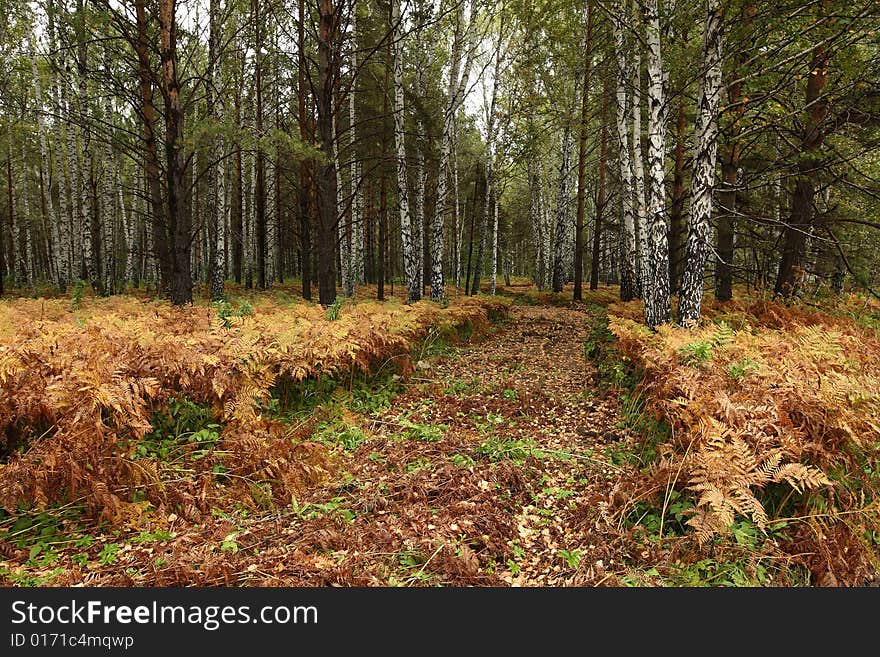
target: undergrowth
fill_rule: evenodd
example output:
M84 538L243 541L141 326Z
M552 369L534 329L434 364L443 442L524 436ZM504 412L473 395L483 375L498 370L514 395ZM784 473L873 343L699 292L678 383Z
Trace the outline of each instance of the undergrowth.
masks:
M880 481L877 477L880 448L880 342L875 334L843 315L760 300L753 304L708 305L704 324L691 330L664 326L653 332L643 325L639 303L610 305L607 320L598 312L586 352L597 364L601 380L620 395L622 424L637 437L610 447L606 453L614 464L630 466L630 474L618 480L605 511L610 519L644 534L652 541L679 540L692 545L687 558L657 569L658 577L679 586L701 581L732 585L815 584L862 585L880 573Z

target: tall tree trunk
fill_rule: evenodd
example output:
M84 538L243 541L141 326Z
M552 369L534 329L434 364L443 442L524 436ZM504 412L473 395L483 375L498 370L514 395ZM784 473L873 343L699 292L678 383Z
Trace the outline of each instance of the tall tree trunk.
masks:
M665 197L664 178L664 161L666 153L665 96L665 78L660 49L660 23L656 0L646 0L644 7L644 20L646 27L646 39L648 47L648 84L649 130L648 162L650 179L648 216L646 223L649 251L647 279L651 283L644 292L646 323L652 327L669 322L671 311L669 281L668 229L664 216Z
M302 289L302 295L304 299L311 300L311 271L312 267L311 246L311 209L309 201L311 193L311 182L309 173L310 162L304 158L299 164L299 179L298 194ZM305 0L298 0L297 43L298 70L297 74L298 122L301 141L306 144L309 137L308 124L308 117L306 109L306 99L308 94L304 31L305 11Z
M617 141L620 185L621 221L621 255L620 298L624 301L629 301L635 298L637 289L634 215L633 210L633 197L632 167L630 155L629 110L627 89L630 83L630 78L627 46L622 19L614 18L614 31L617 67L616 110ZM617 7L619 14L625 10L624 0Z
M192 303L193 280L190 265L190 257L192 233L191 215L184 211L184 164L182 148L183 117L180 103L176 45L177 35L176 12L176 0L159 0L160 33L161 37L160 56L162 71L162 93L165 106L165 143L167 190L167 220L168 232L171 239L171 302L179 306Z
M42 89L36 61L36 41L32 34L30 38L31 50L31 60L36 108L36 118L40 149L40 169L41 177L45 182L45 188L43 194L43 203L52 237L52 242L56 251L59 250L58 228L56 218L52 193L52 178L49 172L49 156L47 144L46 131L43 116ZM56 283L59 289L63 289L66 283L63 277L56 275ZM56 272L60 272L61 266L56 263ZM61 189L58 194L61 196Z
M443 276L443 255L445 220L448 204L447 196L448 192L449 165L455 116L464 98L475 52L474 43L477 19L477 5L471 2L471 13L467 26L462 26L464 2L456 8L456 23L450 63L450 71L443 120L443 126L437 184L437 198L431 233L431 299L440 300L445 294ZM462 70L462 48L464 48L464 65ZM496 72L498 56L496 51Z
M606 181L608 122L607 118L610 94L609 75L604 75L602 101L601 120L600 151L598 165L598 175L595 216L591 260L590 289L595 291L598 287L601 260L601 241L603 225L603 217L606 206Z
M687 94L680 92L676 121L676 141L674 151L674 158L672 192L672 203L670 211L669 250L670 287L672 291L680 290L680 280L683 261L682 254L682 236L685 228L684 217L684 208L687 195L684 184L685 168L686 122L686 108Z
M826 138L823 125L828 113L828 100L822 97L828 81L830 54L823 42L814 49L807 81L805 104L806 114L801 140L801 151L798 163L798 172L792 194L790 219L783 233L783 249L774 289L775 294L787 298L799 293L800 273L804 263L807 236L811 231L814 221L814 206L820 161L816 154ZM821 0L819 11L823 17L827 15L829 0Z
M337 223L340 219L337 215L337 180L334 162L334 144L335 140L333 116L334 110L333 98L338 74L339 11L333 0L319 0L318 61L318 85L315 96L317 115L317 135L325 159L317 164L318 220L318 236L319 302L325 306L332 305L336 298L336 236Z
M575 232L574 271L574 282L573 299L577 301L582 300L583 263L584 239L584 228L586 193L586 154L587 138L589 127L589 101L590 79L592 64L592 54L594 11L591 0L586 0L585 7L587 15L587 29L584 52L584 72L582 88L581 117L579 133L578 155L577 194L577 208Z
M335 137L334 146L334 162L336 181L336 214L338 218L337 225L337 241L339 248L340 277L344 295L351 298L354 293L353 279L350 222L350 215L346 212L342 174L342 170L340 165L339 152L340 135L335 118L336 112L334 111L333 129Z
M634 47L632 67L632 162L633 168L634 214L635 232L637 243L636 264L637 296L643 296L644 290L649 284L647 277L648 247L646 224L647 211L645 197L645 179L642 143L642 109L641 78L642 58L640 48ZM634 24L638 22L638 11L637 0L632 1L632 13Z
M414 238L414 232L411 220L407 184L407 173L404 122L403 57L402 43L397 42L394 47L394 129L397 159L397 185L405 275L408 289L408 302L418 301L421 297L419 269L418 246ZM392 8L392 22L396 36L401 24L399 0L391 0Z
M354 285L364 283L364 248L363 191L361 187L361 163L357 153L356 126L356 77L358 69L357 20L357 0L350 0L351 14L351 45L350 64L353 76L349 93L349 146L351 201L351 269L349 273L351 293L354 294Z
M101 292L101 287L94 259L92 227L93 210L90 186L93 167L91 148L91 138L88 121L84 120L88 109L87 80L87 71L88 41L86 37L86 10L84 0L77 0L77 37L78 41L77 56L78 81L77 102L79 114L78 121L81 126L81 164L79 168L80 178L79 182L81 198L80 209L80 223L79 228L81 237L82 269L85 276L95 290Z
M255 161L255 228L254 245L256 253L257 285L260 290L265 290L267 286L266 270L267 240L266 195L265 170L265 153L262 146L262 138L264 134L263 99L262 79L263 75L263 46L262 17L260 13L261 0L252 0L252 19L254 27L254 78L255 100L255 126L257 143Z
M703 40L702 68L703 72L695 133L696 148L693 165L691 214L679 306L679 323L685 326L698 324L700 318L703 289L704 270L709 248L710 221L712 213L718 127L718 112L722 89L722 45L723 11L719 0L708 0Z
M208 168L206 179L208 191L209 256L210 264L210 300L215 301L223 300L225 275L224 268L225 255L221 238L222 227L225 220L225 183L224 168L220 162L223 151L223 143L217 135L210 144ZM221 124L223 120L222 100L219 94L220 84L220 68L219 64L221 29L220 0L209 0L209 26L208 65L206 75L205 95L206 111L209 118Z
M140 115L142 123L144 150L144 172L150 205L150 235L151 247L147 252L158 260L160 275L160 286L165 294L170 290L172 277L171 251L161 189L160 170L155 123L156 111L153 94L153 81L149 55L151 47L146 14L143 0L135 0L137 31L137 40L133 43L138 61L138 73L140 97Z

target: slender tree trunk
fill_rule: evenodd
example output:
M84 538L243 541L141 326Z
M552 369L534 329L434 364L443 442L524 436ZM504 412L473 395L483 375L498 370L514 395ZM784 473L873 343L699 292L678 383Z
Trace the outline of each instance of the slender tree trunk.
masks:
M32 34L30 38L31 51L31 61L36 107L37 128L40 147L40 166L41 176L45 183L45 192L43 196L43 205L46 210L46 214L56 251L60 249L52 191L51 178L49 171L49 157L46 134L46 129L43 118L42 88L36 61L36 41ZM64 289L67 281L60 274L62 267L60 263L56 263L56 283L59 289ZM59 197L64 196L59 189Z
M650 177L648 214L646 228L649 245L648 273L647 280L651 283L644 292L646 323L652 327L669 322L671 312L669 278L668 230L664 215L665 199L664 174L664 161L666 153L665 98L665 78L660 49L660 23L656 0L646 0L644 7L644 20L646 27L646 39L648 47L648 84L649 130L648 164Z
M621 257L620 298L624 301L635 299L637 290L635 231L633 207L633 197L632 165L630 157L629 109L627 89L630 83L629 64L627 56L627 47L622 20L614 19L615 44L617 65L616 115L618 157L620 182L621 224ZM618 12L624 12L624 0L617 6Z
M686 120L686 101L688 96L684 93L680 93L677 112L672 191L672 203L670 213L669 249L670 253L670 284L672 292L680 289L681 268L683 263L682 252L682 236L685 228L684 215L685 200L687 196L684 183L685 170Z
M633 183L635 201L633 209L637 247L636 262L637 296L642 297L645 289L649 284L647 277L649 256L646 223L647 211L645 197L645 183L644 162L642 144L642 109L641 78L642 58L640 48L634 47L632 69L632 147ZM632 13L634 24L638 23L638 13L637 0L633 0L632 7Z
M708 0L706 21L704 30L702 63L703 73L695 134L696 148L693 167L691 216L679 304L679 323L685 326L695 325L699 322L702 302L704 271L709 249L710 223L712 212L718 128L718 112L722 89L722 43L723 11L719 0Z
M440 300L445 295L443 276L443 255L445 218L448 207L448 189L449 165L455 116L464 98L475 52L474 44L477 20L477 8L475 3L471 3L471 14L467 27L462 26L464 3L460 3L456 12L456 24L451 56L451 61L443 126L437 184L437 198L431 234L431 299ZM496 73L498 68L498 53L496 52ZM462 70L462 53L465 60Z
M353 77L349 93L349 143L351 202L351 267L349 287L353 296L355 284L364 284L364 248L363 191L361 187L361 163L357 153L356 126L357 119L356 108L356 77ZM350 64L353 76L357 75L358 67L357 17L357 0L350 0L351 14L351 47Z
M731 108L731 121L721 155L722 185L719 194L720 213L718 217L717 238L717 260L715 274L715 296L718 301L728 301L732 298L734 245L737 208L737 191L742 143L740 139L743 129L742 121L746 106L741 79L750 49L743 48L736 59L736 65L731 73L734 82L727 88L728 102ZM740 19L747 32L748 41L752 40L751 26L758 10L756 2L748 1L743 4Z
M262 17L260 11L261 4L259 0L252 0L252 19L254 27L254 79L255 101L255 126L257 143L255 161L255 228L254 245L256 253L257 285L260 290L265 290L267 286L266 267L267 237L266 196L265 169L265 153L263 149L261 140L264 135L263 96L263 30Z
M575 232L574 271L574 283L573 298L577 301L582 300L583 260L584 242L584 228L586 193L586 150L589 125L589 101L590 79L592 64L592 54L594 11L591 0L587 0L585 7L587 15L587 30L584 53L584 74L583 78L580 127L579 131L577 189L577 208Z
M311 210L309 201L311 192L311 182L309 174L310 162L304 158L299 164L299 182L298 191L302 289L302 295L304 299L311 300L311 271L312 267L311 246ZM306 100L308 92L307 84L304 27L305 15L305 0L298 0L297 44L298 66L297 90L298 102L298 122L301 142L306 143L309 137L308 130L308 117L306 109Z
M153 94L153 85L149 54L151 47L147 20L143 0L135 0L137 31L137 38L134 44L138 61L138 71L144 151L144 171L150 205L150 233L151 248L147 250L150 255L158 260L160 275L160 285L164 293L170 290L172 277L172 267L168 228L163 205L155 121L156 111Z
M81 195L79 228L81 236L82 269L85 276L95 290L101 292L101 287L94 258L92 226L93 214L92 196L90 186L93 167L91 148L91 138L88 121L82 120L86 115L88 106L87 81L87 70L88 42L86 35L86 10L84 0L77 0L77 37L79 44L77 50L78 87L77 94L81 139L81 159L79 187Z
M397 160L397 185L405 275L408 289L408 301L413 302L421 299L421 290L419 282L419 261L410 212L407 183L406 151L404 137L403 49L399 41L394 48L394 126ZM392 23L395 27L395 34L401 22L399 0L392 0Z
M222 226L225 220L225 190L224 167L219 163L224 147L219 136L215 136L210 145L208 168L206 179L208 191L208 223L210 274L210 300L215 301L223 300L225 275L224 268L225 256L221 239ZM208 63L206 75L205 95L206 111L208 117L219 124L223 121L222 100L219 94L220 84L220 68L219 64L221 31L220 0L209 0L209 24Z
M609 76L605 74L603 84L603 100L601 114L601 127L596 206L591 261L590 289L595 291L598 287L601 259L601 250L603 222L603 217L606 206L606 180L608 128L607 120L610 92Z

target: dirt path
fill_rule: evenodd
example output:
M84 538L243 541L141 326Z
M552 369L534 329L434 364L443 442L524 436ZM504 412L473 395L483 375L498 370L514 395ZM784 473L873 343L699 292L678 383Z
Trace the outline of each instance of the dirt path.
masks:
M353 560L379 578L373 584L397 583L553 586L601 582L608 566L614 567L609 538L596 535L600 501L606 500L612 470L602 452L605 446L619 438L613 401L600 401L593 388L594 368L583 355L589 329L585 309L514 306L509 319L495 335L423 364L406 392L386 411L363 419L373 436L355 451L351 476L363 485L354 523L344 534L360 533L361 550L368 550L373 538L390 540L400 565L410 565L409 571L384 573L355 554Z

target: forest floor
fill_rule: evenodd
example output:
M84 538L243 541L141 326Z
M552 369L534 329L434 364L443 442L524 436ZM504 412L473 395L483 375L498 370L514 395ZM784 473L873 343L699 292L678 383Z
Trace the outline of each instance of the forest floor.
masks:
M587 305L522 305L513 303L508 318L456 345L445 344L431 333L415 355L412 374L372 377L354 391L335 384L315 394L314 405L285 420L311 422L312 438L329 449L325 477L282 508L268 501L263 509L224 505L194 523L169 512L142 515L125 527L101 528L80 517L76 508L53 508L7 536L38 533L42 540L5 544L1 571L12 584L112 586L187 585L355 586L440 585L546 586L618 584L631 559L632 540L600 517L619 470L608 451L625 436L617 410L617 396L595 389L595 367L585 356L592 314Z
M250 424L226 423L208 406L173 398L153 412L153 432L134 443L120 442L116 457L132 478L152 467L147 489L122 480L115 492L124 498L107 521L83 501L0 511L0 584L18 586L658 586L876 585L878 475L874 412L877 399L870 354L880 352L876 329L860 327L847 315L832 316L755 301L739 302L694 333L669 328L654 334L637 323L639 308L617 302L612 288L588 294L585 301L514 287L499 290L509 303L481 296L466 303L496 305L488 323L431 324L410 347L360 375L343 369L273 389ZM697 436L715 426L739 449L738 435L770 435L768 445L708 454L721 476L735 470L730 496L759 491L775 476L756 506L740 510L725 532L707 541L695 533L693 483L701 480L686 457ZM809 435L809 426L827 427L833 411L844 418L843 429L865 435L864 450L812 447L832 466L833 483L815 468L765 466L780 453L774 437L780 426ZM373 331L384 306L352 304L340 321L323 321L324 308L258 304L252 317L240 317L229 335L257 336L288 312L308 313L306 326L356 337ZM834 371L853 372L847 398L804 383ZM197 313L190 324L197 357L205 335L224 345L232 339ZM812 485L830 488L840 512L825 513L824 498L787 487ZM53 309L59 320L87 332L93 319ZM352 342L312 332L311 339L331 350ZM867 361L854 364L839 357L861 343ZM122 312L139 312L136 301L124 302ZM456 299L448 310L469 317ZM767 431L754 417L767 412ZM0 474L10 481L11 466L2 465ZM746 476L750 490L735 484ZM748 434L736 424L748 420Z

